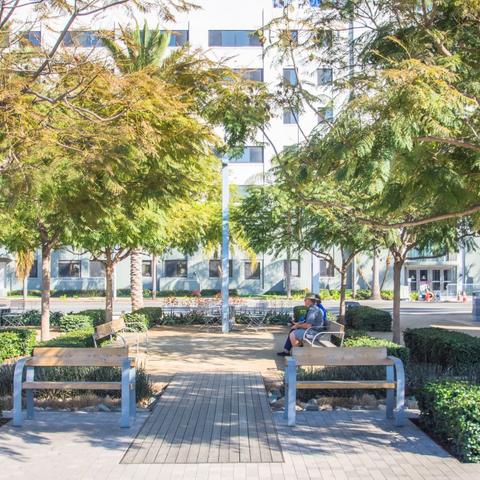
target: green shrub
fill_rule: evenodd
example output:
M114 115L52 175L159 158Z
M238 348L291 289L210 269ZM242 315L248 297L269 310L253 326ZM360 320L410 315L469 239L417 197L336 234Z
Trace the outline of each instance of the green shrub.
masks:
M158 307L145 307L135 311L135 313L141 314L147 317L148 321L150 327L156 325L160 325L161 323L162 315L163 313L162 308Z
M100 382L115 381L120 381L120 369L108 367L51 367L47 368L35 368L36 379L47 381L96 381ZM153 394L152 382L143 368L136 369L136 391L137 401L148 400ZM14 365L0 365L0 396L11 396L12 392ZM40 390L36 392L36 397L49 398L68 398L77 394L85 394L86 390L74 391L66 391ZM101 391L95 390L91 392L99 396L104 396L108 394L112 397L119 397L120 391Z
M391 331L392 322L392 318L389 312L366 306L358 306L360 307L349 308L346 312L345 318L346 326L355 330L376 331Z
M39 326L41 323L41 312L38 310L30 310L24 313L23 313L21 318L24 325L29 326ZM50 312L50 322L51 326L59 326L60 321L64 314L61 312Z
M296 322L299 321L300 318L305 316L307 312L307 308L304 306L295 306L293 309L293 315L294 319Z
M93 334L93 328L90 327L85 329L81 330L72 331L61 335L53 339L40 343L39 346L50 347L66 347L79 348L94 347L94 344L92 336Z
M62 332L69 332L77 330L83 330L93 326L93 322L91 317L86 315L74 314L67 314L61 318L59 327Z
M393 297L394 295L392 290L382 290L381 293L381 298L384 300L393 300Z
M420 363L430 363L437 364L445 368L452 367L457 368L461 366L475 365L480 366L480 338L475 337L459 332L452 332L447 330L436 328L422 328L418 329L407 329L404 333L404 339L405 345L409 348L412 361Z
M101 324L105 323L106 317L106 310L104 309L87 309L74 314L77 315L82 315L90 317L92 321L93 326L97 326Z
M123 318L126 326L128 326L131 330L136 331L143 331L146 329L150 328L149 318L145 315L137 312L127 313L123 314Z
M222 293L220 289L202 289L200 293L202 297L213 297L218 296ZM229 289L229 295L232 296L238 296L238 290L236 289ZM192 291L188 293L192 294Z
M370 290L366 289L359 289L361 290L357 290L355 299L360 300L366 300L370 298L371 296L372 295Z
M344 347L386 347L388 355L392 355L402 360L403 364L407 366L409 359L409 352L408 348L385 339L372 337L365 332L359 331L347 330L345 336Z
M7 359L13 358L30 354L36 342L36 331L26 328L9 328L9 329L0 329L0 363Z
M410 299L413 301L418 301L419 299L419 293L417 292L411 292L410 295Z
M480 386L461 381L442 381L428 383L418 395L418 400L421 413L421 421L428 430L443 443L448 444L454 454L464 461L471 462L480 462Z

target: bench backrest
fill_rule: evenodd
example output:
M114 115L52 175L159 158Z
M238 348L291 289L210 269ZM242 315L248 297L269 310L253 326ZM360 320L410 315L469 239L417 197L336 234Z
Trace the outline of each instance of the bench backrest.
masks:
M337 322L328 320L326 322L326 330L329 332L341 332L343 333L345 329L345 326Z
M111 322L107 322L99 325L95 327L95 339L101 339L113 335L120 331L125 327L125 323L123 317L117 319L113 319Z
M388 358L386 347L376 347L372 348L366 347L356 347L352 348L294 348L292 355L295 358L297 366L349 366L388 365L392 365L393 361Z
M52 347L39 347L34 349L32 358L27 363L28 366L63 366L114 367L122 367L124 359L128 358L128 347L114 348L74 348Z

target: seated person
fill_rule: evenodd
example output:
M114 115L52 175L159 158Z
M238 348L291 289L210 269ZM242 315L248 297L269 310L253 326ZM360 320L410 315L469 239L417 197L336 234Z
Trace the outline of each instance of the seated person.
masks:
M317 306L317 299L313 296L309 296L304 299L304 303L307 308L307 312L304 318L301 319L297 322L293 322L292 326L282 352L278 352L277 355L282 356L289 356L293 346L298 346L302 345L304 335L306 330L313 327L322 328L324 324L323 315L322 311Z
M322 311L323 319L323 320L324 325L327 320L327 311L325 307L323 306L321 298L319 294L317 294L315 295L316 301L316 306Z

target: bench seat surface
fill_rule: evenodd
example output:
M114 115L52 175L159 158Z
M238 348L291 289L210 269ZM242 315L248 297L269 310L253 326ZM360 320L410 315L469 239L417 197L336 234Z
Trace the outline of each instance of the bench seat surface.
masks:
M121 390L121 382L72 382L50 381L33 381L29 382L27 381L22 384L22 389L43 389L66 390Z

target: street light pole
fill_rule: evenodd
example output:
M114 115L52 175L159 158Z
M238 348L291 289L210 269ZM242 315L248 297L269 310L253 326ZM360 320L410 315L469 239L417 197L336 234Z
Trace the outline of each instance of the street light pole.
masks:
M222 332L227 334L230 330L229 299L229 178L228 159L224 158L222 161L222 249L221 253L222 261L222 280L221 289L222 305L221 309L222 317Z

